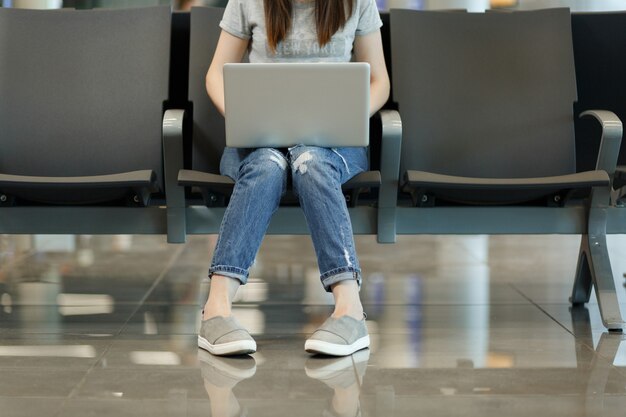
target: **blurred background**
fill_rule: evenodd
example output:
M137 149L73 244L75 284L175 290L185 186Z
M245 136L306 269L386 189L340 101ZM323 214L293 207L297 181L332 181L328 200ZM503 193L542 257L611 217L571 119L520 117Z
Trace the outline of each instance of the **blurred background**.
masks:
M569 7L574 11L607 11L626 10L626 0L376 0L380 10L387 10L393 8L405 8L429 10L440 9L466 9L472 12L481 12L488 9L501 8L523 10L557 7ZM59 8L64 7L84 9L95 8L105 8L136 7L171 4L174 10L186 10L194 6L224 6L228 0L0 0L0 4L5 7L28 8Z

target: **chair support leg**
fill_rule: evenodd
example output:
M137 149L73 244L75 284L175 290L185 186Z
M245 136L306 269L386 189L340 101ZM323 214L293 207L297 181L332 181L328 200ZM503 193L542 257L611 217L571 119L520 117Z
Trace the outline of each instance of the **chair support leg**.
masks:
M167 215L167 239L168 243L184 243L186 239L186 224L185 201L184 187L178 185L178 173L183 167L183 132L185 113L183 110L167 110L164 115L162 132L164 163L164 179L166 195Z
M384 110L379 112L381 118L382 128L382 142L380 166L381 176L382 181L379 192L378 213L378 223L377 227L378 231L378 243L396 243L396 214L398 182L398 175L400 168L400 158L402 135L402 129L401 120L398 112L391 110Z
M588 301L592 282L594 286L603 323L609 331L622 331L624 323L620 310L606 242L606 209L599 207L592 202L589 215L588 234L583 235L578 266L571 301L575 304ZM592 197L592 201L597 199L597 195Z
M590 299L592 287L592 280L591 269L589 263L589 239L587 234L582 236L576 272L574 284L570 301L574 306L587 303Z

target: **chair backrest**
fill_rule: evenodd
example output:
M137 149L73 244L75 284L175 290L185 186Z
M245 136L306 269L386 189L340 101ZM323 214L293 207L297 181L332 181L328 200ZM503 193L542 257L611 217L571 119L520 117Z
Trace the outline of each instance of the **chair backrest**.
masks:
M401 170L411 169L459 176L493 178L501 177L518 178L556 175L575 172L575 149L573 131L573 103L576 99L576 89L569 9L552 9L539 11L503 13L427 12L405 10L391 10L391 28L394 93L403 121L403 144Z
M60 10L52 11L0 9L0 172L7 174L42 176L81 176L109 174L151 168L157 173L159 184L163 184L161 132L163 104L168 95L168 85L171 13L169 7L112 10Z
M579 100L574 107L576 116L583 111L593 109L613 110L622 121L626 121L626 54L622 51L626 51L626 12L616 12L614 13L572 13L572 30ZM588 118L583 119L575 118L577 156L577 166L579 170L588 170L595 168L600 139L599 128L595 120ZM626 165L626 146L622 145L617 164Z
M189 73L189 99L193 104L193 128L192 165L193 169L216 174L219 173L219 162L225 146L225 134L224 119L214 106L207 94L205 84L205 77L214 54L221 31L219 24L224 12L224 8L193 7L191 14Z

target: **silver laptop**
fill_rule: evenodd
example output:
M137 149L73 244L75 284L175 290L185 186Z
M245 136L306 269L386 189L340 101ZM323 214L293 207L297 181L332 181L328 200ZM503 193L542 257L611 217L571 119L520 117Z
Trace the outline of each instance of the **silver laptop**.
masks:
M370 69L368 63L266 63L260 64L240 63L224 65L226 145L230 147L248 148L267 147L288 147L300 144L328 147L368 146L369 141L369 99Z

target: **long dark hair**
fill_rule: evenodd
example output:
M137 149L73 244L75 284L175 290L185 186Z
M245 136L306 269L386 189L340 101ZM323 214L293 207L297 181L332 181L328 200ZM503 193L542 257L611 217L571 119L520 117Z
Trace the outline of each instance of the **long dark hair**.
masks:
M353 12L355 0L315 0L315 15L318 43L322 46L326 45L334 34L344 25ZM293 0L264 0L264 9L268 43L272 51L275 51L277 44L285 38L292 25Z

